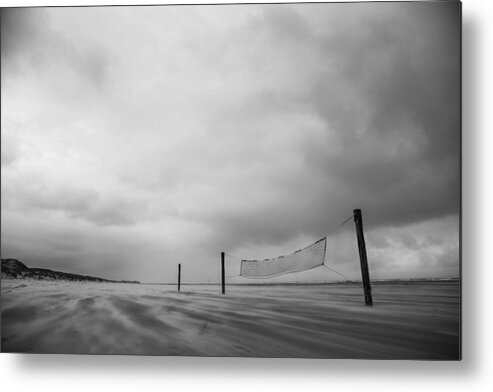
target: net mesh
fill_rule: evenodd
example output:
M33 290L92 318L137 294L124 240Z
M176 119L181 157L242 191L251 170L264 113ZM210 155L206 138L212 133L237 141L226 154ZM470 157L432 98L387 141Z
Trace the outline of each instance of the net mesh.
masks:
M302 271L314 268L324 264L326 251L326 236L316 242L302 249L297 251L292 254L271 259L257 260L241 260L240 276L251 278L267 278L289 273Z

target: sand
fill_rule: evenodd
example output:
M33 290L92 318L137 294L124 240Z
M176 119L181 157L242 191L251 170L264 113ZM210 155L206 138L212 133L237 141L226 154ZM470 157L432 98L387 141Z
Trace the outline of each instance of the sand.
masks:
M361 285L323 285L227 286L227 295L221 295L219 286L183 286L179 294L174 286L161 285L13 280L1 280L1 347L3 352L163 355L277 357L458 360L460 355L460 291L458 281L383 283L373 285L374 307L365 307Z

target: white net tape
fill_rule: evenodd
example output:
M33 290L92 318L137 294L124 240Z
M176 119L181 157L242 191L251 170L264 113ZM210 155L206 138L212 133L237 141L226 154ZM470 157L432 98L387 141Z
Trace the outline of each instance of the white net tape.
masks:
M302 271L314 268L324 264L326 251L326 236L313 244L303 249L297 251L292 254L271 259L257 260L241 260L240 276L251 278L267 278L289 273Z

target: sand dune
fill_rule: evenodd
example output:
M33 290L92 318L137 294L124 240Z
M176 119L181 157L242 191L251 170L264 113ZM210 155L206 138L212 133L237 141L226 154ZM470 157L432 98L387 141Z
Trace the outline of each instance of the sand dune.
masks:
M136 354L146 355L231 356L336 358L421 359L459 359L459 282L414 282L406 284L373 284L375 306L364 307L361 287L353 285L241 286L228 286L227 296L221 295L218 286L184 286L179 294L174 286L107 283L83 283L16 280L2 280L1 295L1 317L2 351L36 353Z

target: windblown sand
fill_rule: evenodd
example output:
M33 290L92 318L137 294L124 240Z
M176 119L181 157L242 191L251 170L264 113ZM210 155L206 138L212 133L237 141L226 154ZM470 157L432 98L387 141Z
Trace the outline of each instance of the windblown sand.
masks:
M228 286L226 295L221 295L219 286L183 286L179 294L173 286L139 284L54 282L21 280L1 280L1 348L5 352L167 355L339 358L416 359L459 359L460 316L459 285L457 281L392 283L373 284L374 307L365 307L361 285L304 285Z

